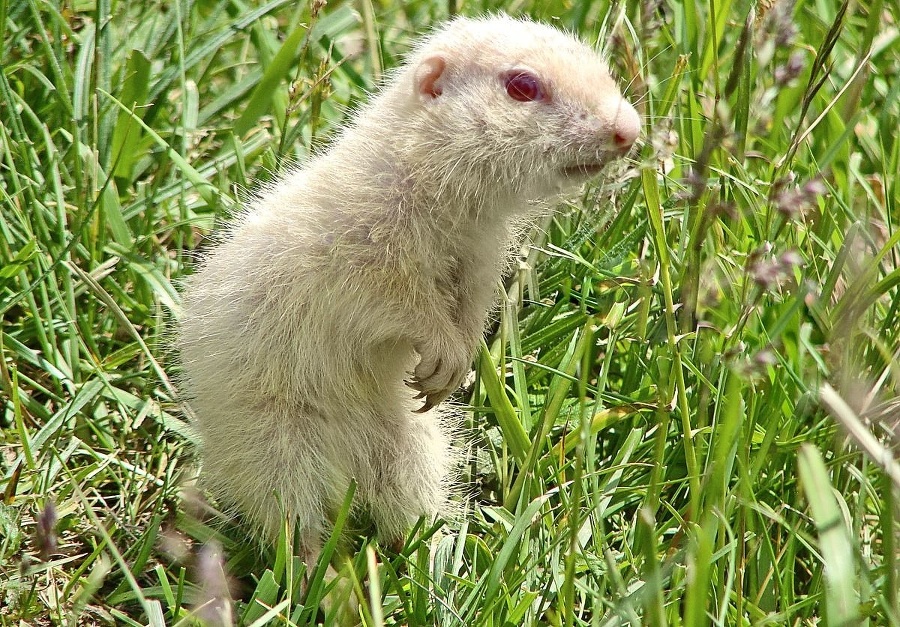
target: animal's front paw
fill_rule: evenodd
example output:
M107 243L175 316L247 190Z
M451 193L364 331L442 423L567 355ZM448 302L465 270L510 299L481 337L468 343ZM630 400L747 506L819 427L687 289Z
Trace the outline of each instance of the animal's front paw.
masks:
M469 356L460 352L454 353L447 351L441 351L432 347L416 347L421 357L413 373L413 378L405 383L411 388L419 392L415 399L424 399L424 406L416 411L423 414L445 399L460 386L470 366Z

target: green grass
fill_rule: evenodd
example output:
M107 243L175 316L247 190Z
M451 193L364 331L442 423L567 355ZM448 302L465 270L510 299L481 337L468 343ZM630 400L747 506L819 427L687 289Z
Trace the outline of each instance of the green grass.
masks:
M629 166L540 224L479 360L470 394L472 454L465 474L475 496L464 521L451 528L419 526L398 555L359 538L341 560L351 563L366 625L900 625L900 122L900 9L896 3L798 0L794 9L747 2L482 2L464 4L467 14L504 7L575 29L591 40L610 32L611 64L647 120L645 144ZM178 277L190 271L193 250L247 193L286 163L308 157L403 55L413 37L447 15L444 2L331 2L317 15L306 2L217 0L154 2L0 0L0 379L3 407L0 416L0 624L189 624L194 601L233 582L233 620L248 625L313 624L325 583L319 569L303 589L303 570L284 543L260 557L238 527L216 524L188 486L196 473L193 435L176 400L166 336L179 312Z

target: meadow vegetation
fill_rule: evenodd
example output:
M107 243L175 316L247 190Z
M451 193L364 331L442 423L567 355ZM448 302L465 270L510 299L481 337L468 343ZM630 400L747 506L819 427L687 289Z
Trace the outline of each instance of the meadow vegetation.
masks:
M286 540L261 554L238 525L223 522L197 494L195 440L174 388L178 368L166 340L179 313L178 286L210 233L254 188L327 144L335 129L402 58L412 39L452 11L525 13L576 31L608 51L611 67L646 120L643 145L628 160L536 226L459 402L467 406L467 514L460 522L418 525L399 554L351 532L351 543L326 550L352 575L364 625L545 625L882 625L900 627L900 8L891 0L532 1L412 2L259 0L0 0L0 564L0 625L186 625L205 618L210 624L301 625L336 622L334 613L317 610L327 586L321 567L305 573ZM246 472L279 472L262 459Z

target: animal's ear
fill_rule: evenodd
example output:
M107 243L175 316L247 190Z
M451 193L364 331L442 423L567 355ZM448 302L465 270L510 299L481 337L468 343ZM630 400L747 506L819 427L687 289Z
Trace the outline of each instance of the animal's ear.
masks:
M446 62L443 56L436 54L428 57L421 61L414 74L414 84L415 92L418 96L427 101L436 99L443 93L443 78L446 67Z

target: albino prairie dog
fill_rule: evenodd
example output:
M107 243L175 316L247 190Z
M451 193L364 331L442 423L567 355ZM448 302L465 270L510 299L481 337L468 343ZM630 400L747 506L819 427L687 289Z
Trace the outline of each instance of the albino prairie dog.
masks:
M236 220L186 283L179 341L185 389L201 434L204 481L217 496L243 514L264 538L277 536L285 517L299 529L305 557L314 558L353 477L358 481L355 504L369 512L383 539L398 541L419 516L444 512L454 464L446 409L437 406L462 382L485 327L509 253L516 219L530 211L528 203L577 188L610 161L627 153L640 132L640 119L631 105L624 101L601 56L577 39L547 25L497 14L483 19L456 18L422 40L376 96L356 114L329 149L263 191Z

